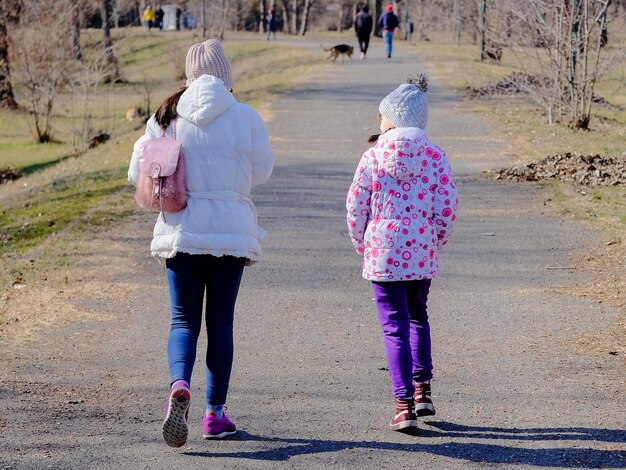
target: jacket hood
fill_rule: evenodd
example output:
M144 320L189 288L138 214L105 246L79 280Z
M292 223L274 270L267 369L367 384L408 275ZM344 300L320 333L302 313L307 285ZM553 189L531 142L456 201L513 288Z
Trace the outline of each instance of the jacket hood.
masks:
M420 176L427 166L423 162L426 149L427 139L426 134L422 129L416 128L394 128L380 136L375 146L377 156L380 166L386 173L395 178L401 180L411 179Z
M237 101L233 95L225 86L223 81L216 77L209 75L203 75L193 81L187 89L181 96L177 106L177 112L179 116L199 127L204 127L210 123L236 103Z

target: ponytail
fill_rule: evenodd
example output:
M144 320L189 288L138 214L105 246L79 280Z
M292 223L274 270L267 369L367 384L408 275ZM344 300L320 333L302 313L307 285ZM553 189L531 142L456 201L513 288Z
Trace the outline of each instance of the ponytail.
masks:
M156 121L163 130L167 129L174 118L178 116L176 109L180 98L182 94L186 91L187 87L184 87L176 93L165 99L155 113L155 117Z
M373 134L368 138L367 142L371 144L376 142L380 136L382 134Z

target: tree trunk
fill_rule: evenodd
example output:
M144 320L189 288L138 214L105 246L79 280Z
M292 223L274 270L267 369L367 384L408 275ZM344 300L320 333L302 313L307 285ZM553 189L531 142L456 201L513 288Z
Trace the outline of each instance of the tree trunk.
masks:
M207 37L207 32L206 11L206 0L202 0L202 35L203 39Z
M73 26L72 31L72 42L75 60L80 60L82 57L82 52L80 42L80 15L82 8L82 2L75 2L77 3L73 6L72 17Z
M374 35L376 36L380 36L381 34L380 28L378 24L378 20L382 14L383 12L383 8L382 6L383 0L375 0L375 4L373 17L374 27Z
M462 24L461 17L462 19L461 8L461 4L460 0L455 0L454 6L455 28L455 39L457 46L461 46L461 32Z
M487 0L482 0L481 7L480 35L481 39L480 46L480 60L483 61L486 59L485 50L485 40L487 16Z
M227 13L229 5L227 0L222 0L222 18L220 31L219 38L222 42L224 40L226 21L227 23Z
M259 5L260 12L259 33L262 33L266 32L266 24L265 20L267 13L267 1L265 0L260 0Z
M242 0L236 0L235 7L236 12L235 13L235 30L238 31L242 31L244 22L243 17L243 4Z
M305 0L305 3L303 9L300 28L300 35L303 36L305 35L307 30L308 24L308 18L310 10L315 0Z
M299 0L293 0L292 17L292 25L291 29L293 34L296 34L298 30L298 22L299 4Z
M113 52L113 46L111 36L111 27L112 5L111 0L102 0L103 14L103 45L105 49L106 62L110 68L104 81L109 83L116 82L120 80L120 75L117 61Z
M282 12L283 22L284 28L288 28L286 32L289 34L292 34L291 14L288 0L283 0L283 5Z
M0 6L0 108L16 109L18 105L13 94L12 85L10 77L10 68L7 31L7 12L5 9L4 1L0 1Z

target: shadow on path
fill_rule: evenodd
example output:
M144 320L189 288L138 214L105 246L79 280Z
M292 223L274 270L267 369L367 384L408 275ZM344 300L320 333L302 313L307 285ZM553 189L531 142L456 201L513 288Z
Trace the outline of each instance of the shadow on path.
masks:
M626 451L622 450L599 449L587 447L566 447L530 448L473 442L450 442L439 444L428 444L418 441L412 444L370 441L341 441L314 439L288 438L272 438L253 435L241 430L234 438L240 441L254 441L277 444L277 448L246 452L183 452L184 455L200 457L215 457L275 461L285 461L300 455L338 452L353 449L362 449L428 453L440 456L491 464L519 464L543 467L583 468L626 468ZM425 423L436 429L421 428L414 434L418 438L454 438L529 441L591 441L599 443L623 443L626 438L626 431L620 430L585 428L513 428L465 426L447 422L439 421Z

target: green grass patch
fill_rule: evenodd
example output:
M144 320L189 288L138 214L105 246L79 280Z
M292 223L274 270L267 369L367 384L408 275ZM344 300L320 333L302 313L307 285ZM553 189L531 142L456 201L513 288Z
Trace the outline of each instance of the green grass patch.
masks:
M26 173L32 172L45 167L59 162L66 156L62 154L68 149L64 145L57 143L52 143L38 144L31 140L15 140L13 141L0 143L0 168L10 168L16 171ZM9 119L7 110L2 110L0 113L0 121L5 121L4 117ZM0 123L0 128L4 126Z
M1 240L0 249L0 257L10 254L18 256L26 250L38 245L45 238L64 229L73 222L82 218L105 197L128 186L126 179L126 169L119 168L106 171L99 171L82 175L64 177L53 180L48 184L38 188L31 195L17 205L5 208L0 213ZM88 216L90 221L97 221L98 217L93 215Z
M73 96L67 91L59 96L54 109L52 133L57 142L45 144L35 143L31 134L29 120L33 118L26 113L0 110L0 167L20 171L25 175L13 183L0 186L0 297L10 289L15 279L32 278L33 270L46 266L48 270L71 263L74 244L117 221L124 220L137 210L133 200L133 189L127 182L127 167L135 140L144 132L142 121L128 122L125 118L126 110L133 106L144 106L150 92L150 106L152 113L164 98L185 85L179 74L184 71L185 54L188 46L202 40L186 33L149 34L132 30L128 32L114 31L117 57L126 83L99 86L89 98L88 114L84 114L81 97ZM319 68L319 55L313 52L260 41L254 35L225 41L224 46L231 61L236 82L235 93L238 99L262 110L272 95L293 88ZM110 133L111 139L105 144L76 156L75 135L83 128L85 115L89 117L92 130ZM86 61L92 57L100 38L97 31L83 33ZM16 98L23 104L28 103L23 88L16 84Z

